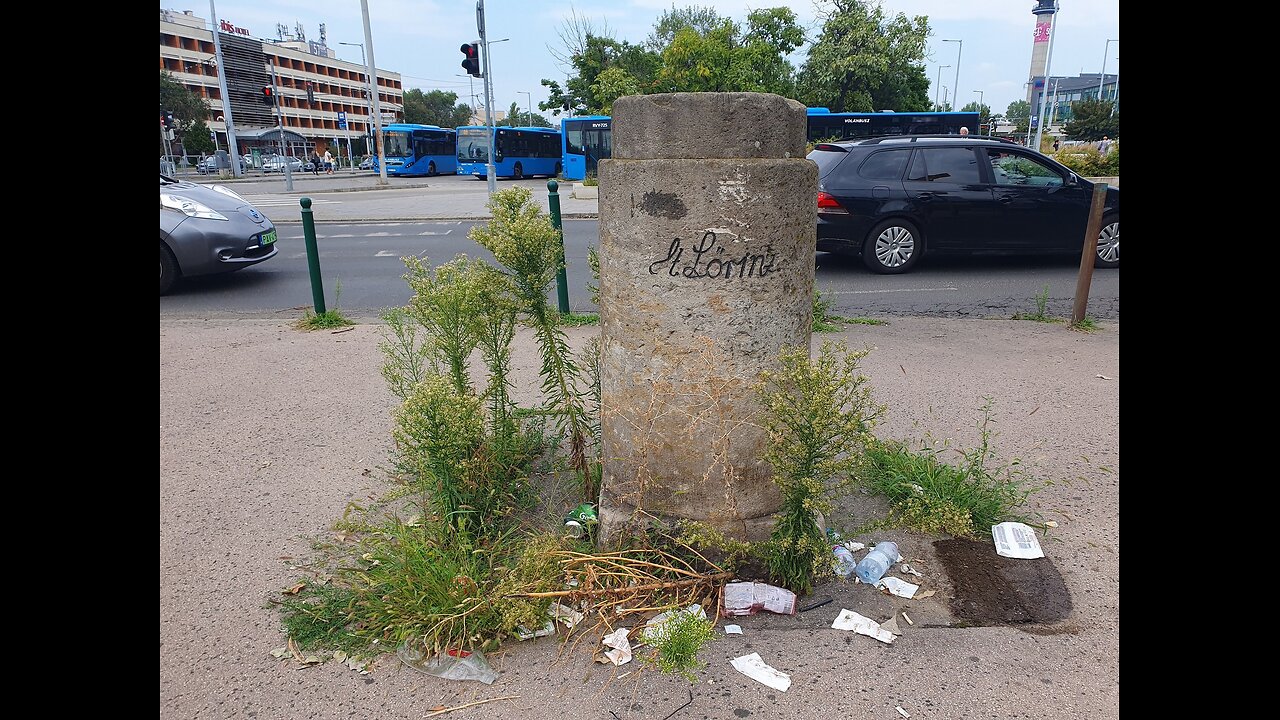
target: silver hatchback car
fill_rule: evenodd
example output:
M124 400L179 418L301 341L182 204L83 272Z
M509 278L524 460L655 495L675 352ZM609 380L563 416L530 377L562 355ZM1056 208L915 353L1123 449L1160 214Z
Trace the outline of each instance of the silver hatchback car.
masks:
M204 185L176 179L160 174L160 232L159 255L161 296L169 291L180 277L228 272L237 270L268 260L276 255L276 229L269 219L232 190L220 185Z

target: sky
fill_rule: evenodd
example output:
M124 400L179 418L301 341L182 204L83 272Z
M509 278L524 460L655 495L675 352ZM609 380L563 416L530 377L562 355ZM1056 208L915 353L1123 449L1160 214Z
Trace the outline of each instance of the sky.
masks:
M561 48L558 32L573 12L600 28L606 25L616 39L642 43L664 10L692 4L713 7L721 14L743 22L749 10L786 5L794 9L811 42L821 30L817 19L824 4L808 0L727 0L674 3L670 0L486 0L487 33L491 42L495 108L506 110L514 101L522 110L547 98L541 78L564 80L567 69L558 65L550 51ZM1003 113L1012 101L1025 99L1034 31L1033 0L881 0L887 14L927 15L931 28L926 61L930 98L944 94L957 108L980 99L995 113ZM469 80L461 66L461 44L477 40L475 0L368 0L373 55L379 69L401 73L404 87L454 91L468 104L473 91L482 100L482 80ZM361 0L213 0L218 17L265 39L275 39L278 23L292 29L300 22L309 40L319 40L319 24L326 24L328 46L343 60L360 63L361 48L338 43L364 43ZM1049 75L1070 77L1100 71L1119 72L1119 0L1060 0ZM191 0L161 0L160 9L189 11L209 21L210 3ZM790 59L798 68L805 56L804 48ZM957 64L959 93L955 92ZM555 121L549 110L542 114Z

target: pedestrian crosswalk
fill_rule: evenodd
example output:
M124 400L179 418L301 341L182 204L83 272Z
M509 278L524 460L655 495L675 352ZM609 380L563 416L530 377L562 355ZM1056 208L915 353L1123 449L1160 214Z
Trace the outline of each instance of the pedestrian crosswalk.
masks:
M299 207L299 200L303 195L273 194L241 194L244 199L256 207ZM330 204L341 204L341 200L334 200L318 198L313 195L305 195L311 198L313 205Z

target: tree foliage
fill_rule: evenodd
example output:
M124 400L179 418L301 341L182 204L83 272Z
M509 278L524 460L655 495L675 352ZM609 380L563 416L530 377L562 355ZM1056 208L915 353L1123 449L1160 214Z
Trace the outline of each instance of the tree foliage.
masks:
M415 88L404 92L404 117L406 123L433 125L451 128L467 124L472 114L471 108L465 104L457 103L458 95L454 92L439 90L425 91Z
M1071 102L1072 120L1067 123L1064 130L1067 137L1074 140L1091 141L1100 140L1104 135L1114 139L1119 136L1119 113L1114 111L1113 101L1092 99Z
M203 119L193 121L183 137L183 148L187 154L207 154L215 151L215 144L210 137L210 129Z
M190 90L166 71L160 70L160 111L171 111L176 119L178 134L186 134L196 121L207 122L210 115L210 107L204 99ZM208 132L207 126L203 135L207 138Z
M1028 132L1031 111L1030 104L1024 100L1017 100L1008 105L1005 115L1005 119L1015 124L1015 132L1022 133Z
M924 111L931 106L924 64L926 41L930 32L927 18L923 16L909 18L901 13L889 18L879 3L860 0L827 0L823 7L823 25L818 38L810 48L808 57L799 75L800 100L810 106L829 107L833 112Z

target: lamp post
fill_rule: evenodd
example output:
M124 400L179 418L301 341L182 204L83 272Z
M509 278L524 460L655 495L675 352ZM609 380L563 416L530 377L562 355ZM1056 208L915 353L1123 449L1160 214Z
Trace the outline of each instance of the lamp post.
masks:
M939 65L938 68L937 80L935 84L935 111L940 111L941 107L939 104L940 90L941 92L940 78L942 69L949 67L951 65Z
M1109 52L1109 45L1113 42L1118 43L1118 39L1107 39L1104 48L1104 56L1100 78L1098 99L1101 101L1103 98L1103 87L1105 80L1105 70Z
M473 82L474 78L475 77L469 74L465 75L460 74L456 74L457 77L465 77L469 79L472 116L476 116L479 106L475 96Z
M368 72L362 72L366 77L365 94L367 115L366 126L366 136L372 136L372 111L370 108L371 97L368 82ZM366 67L367 63L365 59L364 44L360 43L345 42L339 41L340 45L356 46L360 48L362 57L361 67ZM376 153L376 149L370 148L371 152Z
M982 121L982 117L984 105L983 102L984 95L984 91L976 90L971 92L978 93L980 97L979 102L979 131L981 134ZM988 127L988 131L986 134L990 135L992 130Z
M527 105L526 103L527 113L528 125L532 127L531 110L531 93L526 91L521 91L516 94L525 94L527 99Z
M961 57L963 44L963 40L944 39L940 42L954 42L958 43L957 63L955 67L955 79L953 85L958 91L959 83L958 84ZM958 93L957 95L957 105L958 103Z

